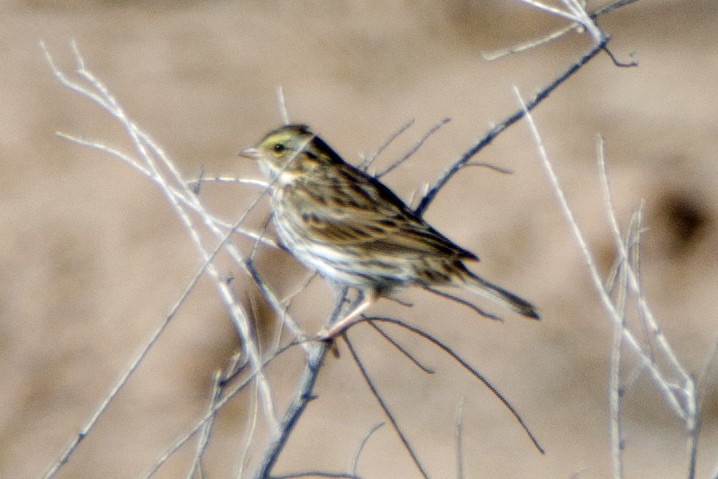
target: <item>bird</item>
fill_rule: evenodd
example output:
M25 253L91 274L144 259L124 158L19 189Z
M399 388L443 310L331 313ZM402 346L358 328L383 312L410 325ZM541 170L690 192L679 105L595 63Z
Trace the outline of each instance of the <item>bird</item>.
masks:
M362 318L361 314L381 297L388 297L396 290L411 286L430 287L455 286L503 304L527 318L539 319L538 309L529 302L472 272L464 263L479 260L475 254L457 245L421 218L381 181L347 162L305 124L287 124L270 131L255 145L241 150L240 156L256 161L261 172L267 178L274 226L281 244L300 262L334 283L359 289L363 297L360 303L343 317L318 333L317 339L330 341Z

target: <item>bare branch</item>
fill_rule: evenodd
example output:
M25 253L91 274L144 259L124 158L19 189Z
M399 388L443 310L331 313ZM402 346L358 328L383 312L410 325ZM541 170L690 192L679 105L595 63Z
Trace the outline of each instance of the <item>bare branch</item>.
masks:
M431 374L435 373L434 369L428 367L424 365L419 361L408 351L389 335L380 327L370 320L366 322L372 327L386 340L396 349L408 359L416 366L421 370L426 373Z
M366 433L362 439L352 460L350 469L352 474L357 475L358 462L365 447L369 440L373 435L376 432L386 424L384 422L380 422L374 426Z
M377 159L385 149L389 147L393 141L406 131L414 124L415 120L411 119L397 130L391 134L387 140L380 146L374 154L364 160L359 166L360 169L367 171L373 163Z
M569 224L572 233L588 266L589 272L604 307L614 322L621 322L620 316L603 286L603 283L587 244L571 210L551 164L542 141L530 114L527 113L527 121L536 144L540 160L546 172L555 194L562 212ZM652 361L641 353L640 345L629 330L624 329L624 338L633 349L641 357L643 364L650 372L655 381L659 386L672 408L681 418L686 417L681 407L674 396L670 387ZM516 94L519 102L524 103L517 90ZM625 252L621 256L625 258Z
M555 193L562 211L568 222L572 233L584 257L592 280L603 305L617 332L621 332L621 340L638 356L642 368L648 372L654 384L661 393L670 409L683 421L687 433L688 465L688 476L694 478L697 437L699 422L699 412L695 381L684 369L655 319L643 294L640 282L633 263L638 264L638 247L641 230L641 207L635 213L626 241L622 237L615 215L606 168L602 141L598 142L599 151L597 155L605 206L619 259L618 266L623 272L626 294L631 293L635 296L641 318L650 330L657 354L666 360L668 368L662 368L654 358L650 348L643 349L629 328L625 327L624 321L623 300L614 304L603 284L594 261L558 181L532 117L527 111L527 121L539 153L539 157ZM614 475L620 478L620 430L617 417L619 406L615 397L612 401L614 454ZM615 377L618 373L614 369L611 392L619 395ZM614 336L614 353L619 347ZM522 100L517 90L518 101Z
M325 342L303 342L308 352L306 356L306 363L291 401L285 412L278 429L273 435L267 448L264 452L259 464L252 477L256 479L264 479L270 476L271 471L286 443L293 429L312 397L312 392L321 366L329 349L329 344ZM336 301L334 309L330 315L330 321L337 319L343 308L347 288L343 288Z
M47 49L42 45L48 62L55 76L63 85L89 99L107 112L122 125L130 138L138 156L131 161L148 172L154 182L158 185L184 226L197 249L201 260L200 274L208 273L244 342L250 362L254 368L260 367L261 362L258 351L252 337L248 317L224 279L226 275L220 272L213 262L219 251L229 243L229 238L234 228L227 233L216 226L213 216L205 212L194 193L185 183L176 167L159 146L130 119L102 82L87 70L76 44L71 42L77 66L76 73L84 84L71 80L60 70L56 67ZM216 235L221 238L217 247L212 250L206 247L184 204L193 204L191 211L197 212L205 225ZM265 417L273 430L277 427L269 385L262 372L257 370L256 379L260 386L260 393L265 410ZM56 464L52 466L46 477L53 477L79 444L78 438ZM100 414L118 391L112 390L101 406ZM146 353L146 349L138 358L138 362L132 365L135 369ZM246 216L246 213L235 225L238 229ZM125 161L130 157L127 155L115 155ZM93 424L99 416L95 415L88 424ZM124 377L128 377L135 370L131 368ZM233 253L238 257L242 257L236 248ZM193 288L198 276L189 285ZM189 292L185 291L183 298Z
M221 409L247 387L255 383L256 377L256 371L250 370L248 376L220 399L214 403L211 409L204 414L195 424L192 429L187 432L180 438L164 453L160 457L153 466L142 478L147 479L151 478L161 467L167 460L171 457L196 434L201 431L208 422L212 420L217 413ZM262 367L267 366L284 353L297 345L294 341L275 352L263 361ZM227 384L234 376L233 368L230 367L220 382L220 385L225 388Z
M283 125L288 125L290 122L288 111L286 105L286 101L283 88L282 86L278 86L276 92L276 101L281 120Z
M192 188L202 184L211 182L223 184L241 184L245 185L256 186L263 189L269 185L266 181L254 179L248 179L233 177L221 177L217 176L213 177L207 177L203 176L195 180L188 180L187 185Z
M362 479L358 476L353 474L339 473L335 473L320 471L307 471L303 472L269 476L271 477L267 479L286 479L309 478L322 478L345 479Z
M464 479L463 441L463 417L464 399L462 398L456 409L455 420L455 437L456 459L456 475L457 479Z
M478 380L495 396L517 421L526 433L533 444L538 451L544 454L544 450L519 414L498 389L479 372L456 353L449 347L431 335L425 332L420 329L401 321L392 318L382 317L369 317L368 320L386 322L395 324L425 339L439 348L453 359L465 370Z
M352 344L348 338L345 331L342 335L345 342L355 363L359 369L365 382L370 389L373 395L379 404L398 436L405 449L408 453L420 473L425 479L430 478L422 465L417 455L399 426L393 414L379 393L368 374L361 360L358 356Z
M257 232L242 229L247 217L264 198L270 185L258 180L219 177L206 178L203 171L196 180L186 181L172 161L155 141L130 119L104 84L89 69L73 41L76 70L71 76L57 68L43 43L42 47L55 77L65 87L91 100L118 122L131 140L133 151L128 153L104 144L65 134L60 136L77 144L95 149L123 162L154 182L160 189L186 229L198 252L200 268L168 316L153 334L70 446L45 476L53 477L67 461L136 369L200 278L205 275L212 281L218 296L225 306L245 348L244 364L240 369L235 365L225 377L216 376L209 405L204 415L187 434L159 459L147 477L151 476L178 450L196 434L200 433L188 478L203 474L202 461L210 442L213 421L218 411L232 398L252 384L254 394L249 399L250 423L243 432L243 451L239 454L237 478L244 475L260 416L265 419L269 430L269 444L260 451L259 460L251 475L256 479L307 477L357 478L357 464L365 444L379 426L374 427L362 440L354 457L349 474L318 471L273 475L272 471L298 421L312 400L316 380L330 344L307 341L306 335L288 313L293 294L283 299L276 295L254 266L254 259L261 245L281 247L264 236L264 230ZM511 125L526 115L551 93L603 49L611 56L606 46L608 41L593 23L597 11L589 15L576 0L564 0L565 10L548 7L534 0L524 0L572 22L565 30L583 28L592 35L597 45L537 94L533 100L491 130L445 169L425 191L415 212L421 216L439 192L458 171L469 166L487 166L505 174L508 170L471 161L476 154ZM257 339L256 326L226 279L235 273L220 270L216 260L223 252L254 282L281 321L272 338L269 358L265 359ZM223 221L206 210L199 197L200 187L208 182L237 184L262 187L262 191L234 223ZM277 414L264 366L294 345L302 347L306 363L288 406L282 413ZM447 354L487 388L517 420L536 448L543 454L543 449L512 405L488 380L445 345L430 335L401 321L387 318L368 318L371 326L402 354L425 372L434 373L372 321L384 321L398 325L429 341ZM368 385L421 474L429 477L392 413L371 380L352 343L344 336L353 358ZM615 379L616 413L620 412L621 346L631 334L622 323L614 322ZM621 255L620 273L626 296L629 290L641 297L639 277L628 276L637 270L631 263L633 251L629 246ZM380 177L394 170L415 153L431 135L449 121L444 119L427 132L408 152L375 176ZM462 435L463 402L456 417L457 477L463 478ZM697 409L691 412L691 404L686 404L685 421L694 438L687 445L695 451L698 430ZM666 390L680 391L682 398L695 398L694 383L681 376L681 385L666 383ZM430 292L460 303L491 319L500 319L459 297L426 287ZM652 336L666 355L667 341L656 328L649 310L642 306ZM364 165L365 169L401 134L411 127L413 119L391 136ZM290 123L283 91L280 86L277 90L277 104L283 124ZM235 232L254 240L251 251L245 254L234 241ZM342 309L347 291L345 287L327 321L334 320ZM642 357L642 365L655 375L662 374L652 357ZM292 344L280 348L285 325L294 336ZM615 310L625 318L625 302L621 300ZM630 3L636 0L618 0L611 7ZM240 384L229 392L229 384L238 380ZM620 444L620 425L617 421L618 429L616 444Z
M567 25L552 32L540 38L528 41L515 46L486 53L482 53L482 57L488 61L494 61L509 55L530 50L548 43L559 38L572 31L582 32L586 30L584 23L589 23L592 34L596 39L595 20L600 16L613 11L638 0L618 0L612 3L599 8L588 14L588 20L584 17L585 11L585 1L580 3L579 7L582 11L577 15L571 12L572 6L567 9L570 11L565 11L530 0L520 0L525 3L529 4L537 8L567 19L572 22ZM623 64L616 61L610 51L606 50L617 66L635 66L635 63Z
M196 473L201 471L202 466L201 464L203 456L208 446L214 421L215 414L203 425L201 434L196 449L193 463L187 475L187 479L192 479ZM222 386L222 371L216 371L213 377L209 406L209 413L213 410L216 403L221 398Z
M422 145L436 132L443 126L449 122L450 118L444 118L423 135L417 143L407 152L401 157L383 170L375 175L376 178L380 178L389 173L399 166L408 159L421 148Z
M427 286L423 286L423 289L432 293L439 296L443 297L462 305L467 307L482 316L493 320L502 321L502 318L499 317L482 309L469 301L449 293Z
M602 42L595 46L549 84L538 92L531 101L526 103L526 109L520 109L500 123L489 130L485 135L445 169L440 175L428 188L415 211L417 215L422 216L430 204L435 198L438 193L455 174L480 151L494 140L501 133L519 120L524 117L525 113L532 110L560 85L573 75L584 65L594 58L605 46L608 40L604 38Z

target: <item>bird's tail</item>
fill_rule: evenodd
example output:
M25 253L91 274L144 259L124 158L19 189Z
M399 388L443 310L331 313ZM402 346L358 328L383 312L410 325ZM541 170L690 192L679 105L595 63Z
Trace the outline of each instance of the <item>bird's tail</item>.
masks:
M463 279L469 290L477 294L505 304L518 313L529 318L536 319L540 319L537 309L531 303L500 287L487 281L480 277L465 269L466 274Z

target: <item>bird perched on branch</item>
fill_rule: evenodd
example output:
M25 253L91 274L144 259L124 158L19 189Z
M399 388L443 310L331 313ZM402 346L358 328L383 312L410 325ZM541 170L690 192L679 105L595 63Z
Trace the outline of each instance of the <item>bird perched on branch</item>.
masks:
M379 180L347 163L326 143L305 125L286 125L270 132L254 146L242 150L240 155L257 161L259 168L269 181L274 224L281 242L291 254L308 267L340 284L357 288L364 293L364 300L344 317L319 334L319 339L328 340L341 333L361 318L361 313L379 298L388 295L395 289L408 286L455 286L502 303L526 317L539 319L538 312L533 305L510 292L481 278L466 267L465 262L479 259L475 255L452 242L417 215L395 194Z

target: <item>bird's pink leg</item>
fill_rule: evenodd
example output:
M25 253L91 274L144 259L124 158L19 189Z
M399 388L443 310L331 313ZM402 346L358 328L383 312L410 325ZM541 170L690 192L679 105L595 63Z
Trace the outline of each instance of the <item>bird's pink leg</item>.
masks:
M327 341L331 340L342 333L352 325L361 320L361 314L371 305L376 301L376 295L370 294L367 298L362 301L357 307L340 320L336 322L328 329L322 329L317 335L316 339L323 341Z

